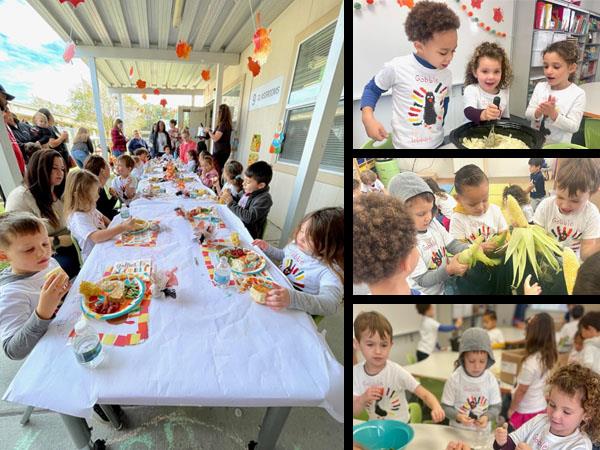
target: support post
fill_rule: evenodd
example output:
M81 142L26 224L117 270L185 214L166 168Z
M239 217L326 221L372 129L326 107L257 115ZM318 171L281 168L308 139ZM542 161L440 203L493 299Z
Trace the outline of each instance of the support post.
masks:
M98 132L99 133L100 145L102 149L104 158L108 161L108 150L105 133L103 121L103 116L101 106L98 80L95 61L95 58L91 57L88 61L90 71L92 87L94 102L95 111L97 120Z

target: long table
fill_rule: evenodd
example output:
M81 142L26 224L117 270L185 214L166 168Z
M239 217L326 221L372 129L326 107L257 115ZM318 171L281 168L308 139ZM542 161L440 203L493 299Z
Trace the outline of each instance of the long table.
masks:
M213 201L169 197L154 199L139 198L130 204L130 213L137 218L159 220L161 229L154 247L117 247L114 240L95 245L81 270L55 319L14 378L3 398L9 401L52 410L70 416L90 418L93 404L231 406L268 407L259 438L259 445L269 448L274 446L291 406L321 406L337 420L343 423L343 368L337 361L309 315L297 310L274 311L252 301L248 292L240 293L234 286L224 290L212 285L199 242L194 242L191 223L175 213L174 208L180 206L186 209L201 205L215 206L226 227L218 233L238 232L243 246L251 247L252 239L243 224L228 208ZM156 269L167 270L177 267L176 298L152 298L148 312L148 339L139 344L120 347L104 345L106 360L92 371L78 364L68 343L68 335L74 324L81 316L79 286L82 280L99 281L106 267L118 262L151 259ZM278 284L290 287L289 282L276 265L266 258L269 272ZM111 225L122 221L117 215Z

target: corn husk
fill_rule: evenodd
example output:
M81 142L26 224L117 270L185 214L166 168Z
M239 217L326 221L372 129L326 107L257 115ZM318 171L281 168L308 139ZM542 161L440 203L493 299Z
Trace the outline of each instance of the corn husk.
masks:
M458 254L458 261L462 264L469 265L470 268L472 268L476 265L478 261L482 263L487 266L495 266L501 264L501 259L492 259L486 256L482 249L480 247L483 241L483 236L479 236L471 245L470 247L464 250Z
M580 265L579 261L576 255L571 248L565 247L562 254L563 260L563 271L568 294L572 295L573 290Z

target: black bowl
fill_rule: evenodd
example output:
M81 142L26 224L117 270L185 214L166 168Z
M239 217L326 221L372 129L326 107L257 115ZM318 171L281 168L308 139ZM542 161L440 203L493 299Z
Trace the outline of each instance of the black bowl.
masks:
M545 139L541 132L528 126L505 120L499 120L495 122L494 134L510 135L514 138L519 139L525 143L530 149L541 149L544 143ZM484 121L477 125L473 122L469 122L453 130L450 134L450 141L458 148L465 149L466 147L462 144L463 138L487 138L494 122L490 121L486 122Z

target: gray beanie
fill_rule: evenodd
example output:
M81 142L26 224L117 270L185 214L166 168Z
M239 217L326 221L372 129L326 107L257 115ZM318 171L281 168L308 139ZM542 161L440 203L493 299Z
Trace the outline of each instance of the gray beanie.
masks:
M459 349L459 364L464 367L464 360L462 356L464 352L473 351L483 351L488 353L488 359L486 369L489 369L495 362L494 356L492 351L490 338L487 332L483 328L474 327L466 330L461 337Z
M388 190L391 195L403 201L403 202L422 193L433 193L431 189L423 179L413 172L406 171L396 175L390 180Z

